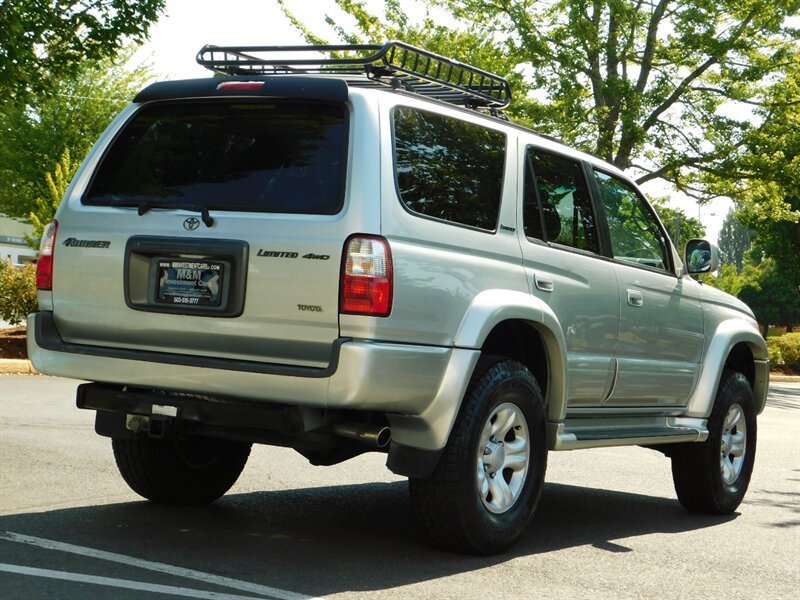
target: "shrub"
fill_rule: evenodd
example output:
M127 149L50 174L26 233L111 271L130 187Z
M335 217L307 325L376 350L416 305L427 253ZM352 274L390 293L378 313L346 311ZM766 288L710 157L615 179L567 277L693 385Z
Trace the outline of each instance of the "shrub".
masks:
M768 338L767 342L769 350L770 359L774 367L778 366L789 371L800 372L800 333L788 333L781 336Z
M18 325L25 322L27 315L35 311L38 307L36 288L36 269L35 265L30 264L20 268L15 267L10 260L0 260L0 317L12 325Z
M777 344L771 341L778 338L768 338L768 352L770 363L770 367L773 369L777 367L783 367L785 363L781 349Z

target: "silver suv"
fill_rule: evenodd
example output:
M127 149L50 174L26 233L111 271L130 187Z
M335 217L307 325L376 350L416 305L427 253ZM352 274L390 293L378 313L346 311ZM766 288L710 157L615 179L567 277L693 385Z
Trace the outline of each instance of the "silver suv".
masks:
M254 443L290 446L316 465L332 465L367 451L386 452L388 469L409 477L411 502L436 542L455 551L488 554L506 550L522 534L542 492L548 451L637 444L670 455L677 496L686 509L712 513L734 512L745 494L755 459L756 415L764 409L769 369L766 346L746 305L688 276L716 268L716 247L703 240L690 241L683 263L654 212L632 181L612 166L510 122L499 112L510 100L509 84L499 76L395 41L383 46L294 47L204 47L197 58L218 77L151 84L112 123L81 166L42 242L37 276L40 310L29 318L29 354L40 372L92 381L79 387L77 406L96 411L96 431L111 438L119 471L133 490L156 503L193 504L215 501L235 483Z

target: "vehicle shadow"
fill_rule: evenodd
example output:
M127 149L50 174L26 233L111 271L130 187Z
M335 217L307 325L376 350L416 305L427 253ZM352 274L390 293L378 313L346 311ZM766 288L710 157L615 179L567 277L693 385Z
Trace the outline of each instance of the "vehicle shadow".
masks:
M314 596L353 591L379 591L481 569L522 556L541 554L586 545L610 552L633 551L617 540L653 533L683 532L711 527L735 518L699 516L685 512L676 500L622 492L547 483L534 520L519 543L508 553L492 557L463 556L444 552L431 545L410 511L406 482L392 482L229 495L211 506L182 508L157 505L143 501L0 517L0 531L39 537L194 569Z
M769 388L769 394L767 406L784 409L796 409L800 408L800 392L797 387L792 386L779 383L771 382Z

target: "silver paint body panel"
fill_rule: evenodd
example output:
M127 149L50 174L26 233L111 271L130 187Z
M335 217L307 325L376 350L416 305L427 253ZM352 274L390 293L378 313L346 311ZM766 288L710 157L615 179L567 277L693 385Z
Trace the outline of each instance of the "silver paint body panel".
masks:
M702 440L725 361L735 344L746 344L755 359L755 393L760 411L765 401L769 367L765 345L749 309L739 301L684 276L674 247L675 273L664 273L526 239L523 231L521 205L524 149L528 144L561 153L629 179L604 163L503 121L391 91L351 88L349 97L350 137L344 208L338 215L281 215L214 211L215 226L185 232L182 221L198 213L182 210L152 210L139 217L136 210L82 205L80 199L105 148L137 107L131 106L111 125L81 166L56 215L60 225L55 258L53 292L39 292L40 311L52 311L60 337L71 344L140 351L141 359L106 358L45 349L29 336L29 352L34 365L42 373L106 382L191 392L230 394L265 403L386 412L395 442L430 451L444 447L483 344L495 326L509 320L524 322L537 331L547 354L549 441L551 449ZM498 231L479 231L412 214L400 203L395 182L390 113L398 105L434 111L499 131L506 136L506 162ZM244 314L236 318L178 315L133 310L123 301L123 252L129 236L143 235L242 240L250 246ZM338 315L340 259L345 238L355 233L383 236L390 244L394 265L394 305L389 318ZM342 344L334 372L322 377L248 372L177 365L146 359L159 353L217 357L272 365L322 370L329 368L333 346ZM66 237L109 240L108 249L63 247ZM330 256L322 261L257 256L259 250ZM639 307L627 303L629 289L643 302ZM316 305L320 311L298 311L298 305ZM29 318L29 332L36 328L36 314Z

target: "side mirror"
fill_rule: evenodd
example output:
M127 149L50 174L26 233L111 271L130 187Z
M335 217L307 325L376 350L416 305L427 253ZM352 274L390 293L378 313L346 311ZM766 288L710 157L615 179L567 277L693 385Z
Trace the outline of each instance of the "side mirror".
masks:
M686 273L693 274L707 273L715 271L719 268L719 252L717 246L705 239L692 239L687 242L685 250L684 259Z

